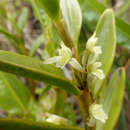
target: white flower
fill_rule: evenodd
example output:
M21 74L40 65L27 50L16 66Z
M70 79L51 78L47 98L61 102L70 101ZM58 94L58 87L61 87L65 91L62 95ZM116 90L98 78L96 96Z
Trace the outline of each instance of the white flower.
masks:
M62 43L61 44L61 49L58 50L59 54L59 57L56 61L57 67L59 67L63 68L72 58L72 54L71 50Z
M104 76L103 70L99 69L94 70L96 71L90 72L101 80L104 79L105 75Z
M93 51L96 57L101 54L102 54L102 50L100 46L95 46L93 49Z
M42 121L44 121L55 124L56 125L65 125L70 124L72 123L68 120L62 117L58 116L54 114L45 113L42 119Z
M96 44L97 44L98 39L95 35L95 32L88 40L86 45L86 49L91 53L95 55L95 59L96 58L101 54L102 54L102 50L101 46L97 46Z
M102 62L96 62L92 64L91 64L88 66L89 72L101 80L105 77L105 76L102 69L99 69L99 66L100 68L102 64L100 63Z
M93 52L98 39L99 38L95 37L95 32L88 40L86 46L87 50L90 50L88 51Z
M67 64L69 64L74 68L79 71L83 71L83 69L81 65L79 63L75 58L72 58L72 51L62 43L61 44L61 49L58 50L59 54L59 56L54 56L56 57L49 58L42 63L47 64L51 64L56 63L56 66L60 68L62 68Z
M82 73L83 69L82 67L75 58L72 58L70 62L69 63L71 66L77 70L81 71Z
M103 65L102 64L101 62L96 62L92 64L92 70L96 70Z
M100 122L105 123L108 118L107 114L105 113L102 107L102 105L98 104L92 104L91 106L90 104L89 111L89 112L91 116L92 117L96 119L102 121Z

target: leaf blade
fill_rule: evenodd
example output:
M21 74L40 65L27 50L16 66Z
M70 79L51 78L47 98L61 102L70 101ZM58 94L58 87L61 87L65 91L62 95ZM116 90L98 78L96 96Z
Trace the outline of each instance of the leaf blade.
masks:
M49 16L50 17L54 20L58 19L59 17L59 0L54 0L56 1L52 0L39 0L37 1L38 3L35 2L35 3L40 5L46 12Z
M20 16L18 20L18 27L21 32L23 32L23 30L27 21L28 16L28 12L29 13L27 8L23 8Z
M116 23L117 29L121 32L128 38L130 38L130 25L125 22L119 18L117 16L116 18ZM87 0L90 5L100 14L107 8L102 4L96 0Z
M103 14L100 19L96 28L96 36L98 37L98 41L97 45L100 45L102 48L102 53L99 57L99 61L102 63L102 67L101 67L105 75L105 77L107 77L113 62L115 54L116 44L116 35L115 24L115 20L114 15L112 10L107 9ZM99 92L102 87L104 80L99 80L97 79L94 83L94 93L95 97L97 97Z
M82 22L82 16L79 4L77 0L62 0L60 1L60 5L61 11L63 16L68 29L69 35L70 35L72 40L75 45L78 41L79 36Z
M41 62L43 61L38 60L38 59L27 56L17 54L5 51L0 51L0 70L11 73L13 73L17 75L21 75L25 77L29 77L37 80L42 81L49 84L56 85L56 86L61 88L73 94L78 95L80 94L80 90L70 81L65 78L62 71L54 66L55 65L46 65Z
M19 114L26 113L27 111L28 106L30 99L31 94L30 93L28 88L18 80L16 76L8 73L2 72L0 72L0 109L1 107L4 111L5 110L10 113L14 114L19 113Z
M104 110L108 115L109 118L108 119L106 122L106 124L101 124L99 121L97 124L97 130L113 130L113 129L115 126L119 116L122 106L124 93L125 85L125 69L123 68L118 68L120 69L116 70L111 77L111 78L105 90L103 99L100 101L103 106Z
M39 123L40 122L35 122L24 120L16 119L18 120L14 119L5 119L1 118L0 121L0 128L6 130L12 130L16 129L21 130L26 130L24 129L29 130L83 130L82 128L70 126L60 126L54 125L50 123L45 122Z

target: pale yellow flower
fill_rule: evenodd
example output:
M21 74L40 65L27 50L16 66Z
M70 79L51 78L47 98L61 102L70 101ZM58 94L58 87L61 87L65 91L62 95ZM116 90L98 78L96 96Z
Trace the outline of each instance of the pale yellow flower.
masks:
M42 63L47 64L51 64L56 63L56 66L60 68L63 68L66 64L70 64L73 68L79 71L83 71L83 68L82 67L76 59L72 57L72 51L62 43L61 44L61 49L58 50L59 54L59 56L57 56L50 58L47 59Z
M97 36L96 38L94 33L88 40L86 45L86 49L92 53L93 51L94 53L94 49L98 40Z
M57 125L69 125L67 124L71 125L71 122L68 120L62 117L55 115L56 114L45 113L42 119L42 121L44 121Z
M102 121L100 122L105 123L108 118L107 114L104 112L102 105L98 104L92 104L89 108L89 112L91 116L92 117L96 119L97 120Z
M102 63L101 65L101 62L94 62L94 63L89 65L89 69L88 67L90 73L97 77L97 78L101 80L105 78L105 74L104 74L102 69L98 68L101 67Z
M88 40L86 45L86 49L92 54L94 54L97 58L101 53L102 55L102 50L101 46L96 45L98 40L99 39L95 36L95 32Z

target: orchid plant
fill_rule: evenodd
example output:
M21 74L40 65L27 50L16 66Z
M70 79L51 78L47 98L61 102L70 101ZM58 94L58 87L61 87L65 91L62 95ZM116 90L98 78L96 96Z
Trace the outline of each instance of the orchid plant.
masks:
M45 47L43 51L42 60L29 56L28 52L23 55L0 50L0 89L4 89L0 93L0 109L6 110L10 115L11 117L16 114L22 117L19 121L11 118L7 119L0 119L0 125L4 130L10 130L16 128L22 130L22 129L37 130L35 129L44 130L113 130L117 122L120 112L123 100L125 81L125 72L123 67L118 69L109 76L114 58L116 46L116 29L114 13L112 9L106 9L100 17L95 30L88 38L85 42L81 43L80 36L82 25L82 12L79 4L77 0L30 0L36 18L40 21L44 36L41 43L45 42ZM78 107L81 113L81 117L84 125L75 126L67 117L70 115L64 116L67 97L68 93L75 96L75 98L78 102ZM32 92L14 75L19 75L27 78L27 81L32 84L33 88ZM40 89L36 88L37 81L44 82L44 87ZM59 41L55 41L54 29L59 38ZM39 96L38 102L35 96L36 92ZM80 44L85 45L81 51L80 49ZM1 124L9 124L7 125L1 125ZM67 75L69 75L69 79ZM2 94L6 94L6 96Z

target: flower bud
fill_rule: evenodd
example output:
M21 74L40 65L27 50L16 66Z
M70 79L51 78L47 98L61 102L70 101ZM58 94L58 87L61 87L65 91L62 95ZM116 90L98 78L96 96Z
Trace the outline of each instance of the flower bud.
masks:
M94 118L101 121L103 123L105 123L108 118L107 114L105 113L102 107L102 105L98 104L92 104L89 108L90 115Z
M95 33L93 36L89 38L86 45L86 49L90 52L92 52L90 53L94 52L94 49L96 44L98 40L98 39L99 38L95 37Z

